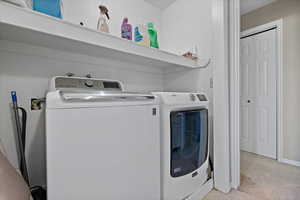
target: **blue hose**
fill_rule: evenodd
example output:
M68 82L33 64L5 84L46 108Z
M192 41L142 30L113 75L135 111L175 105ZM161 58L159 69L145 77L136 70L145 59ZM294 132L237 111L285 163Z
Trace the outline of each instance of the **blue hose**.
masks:
M15 91L12 91L11 93L12 101L13 103L17 103L17 96Z

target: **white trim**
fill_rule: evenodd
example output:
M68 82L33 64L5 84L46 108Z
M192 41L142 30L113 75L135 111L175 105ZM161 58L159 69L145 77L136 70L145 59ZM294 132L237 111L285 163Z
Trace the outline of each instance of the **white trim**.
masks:
M279 162L282 162L283 156L283 131L284 133L283 126L284 121L283 116L283 105L284 101L283 82L283 78L284 74L283 69L283 21L282 19L277 21L277 25L278 49L278 60L277 89L277 135L278 139L277 154L277 158Z
M230 62L230 71L229 69L230 77L230 129L231 165L231 187L235 189L239 188L240 182L240 83L240 57L235 55L239 55L240 51L240 0L234 0L230 2Z
M281 19L277 20L270 23L255 27L251 29L244 31L241 33L241 37L245 37L246 36L264 31L265 31L272 28L276 28L277 32L277 40L278 50L277 55L278 53L278 57L277 64L278 62L277 71L277 159L279 162L283 162L283 33L282 35L283 29L283 20Z
M225 193L229 192L231 188L230 179L230 146L229 123L229 71L229 65L228 67L229 59L229 47L228 43L229 37L228 33L229 11L228 13L229 5L229 0L212 0L212 16L213 38L214 56L213 62L214 96L214 114L213 112L214 120L213 126L214 134L214 180L215 188Z
M300 162L298 161L290 160L286 159L282 159L282 163L283 163L294 166L299 167L300 167Z
M242 32L241 33L241 37L244 37L254 34L264 31L269 30L267 29L275 28L282 25L282 19L278 20L262 25L258 26L257 26L253 28L246 30Z

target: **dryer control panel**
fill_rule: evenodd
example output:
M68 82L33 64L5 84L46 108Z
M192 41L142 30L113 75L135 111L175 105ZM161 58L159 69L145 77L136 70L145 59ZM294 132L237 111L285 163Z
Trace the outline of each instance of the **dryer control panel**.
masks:
M117 81L88 78L72 77L54 77L51 82L51 86L50 90L52 91L56 90L69 89L85 90L102 91L123 91L122 85L121 83Z
M152 94L154 94L160 97L160 98L164 104L179 104L183 105L196 104L208 104L209 102L209 101L206 95L201 93L185 93L167 92L155 92Z

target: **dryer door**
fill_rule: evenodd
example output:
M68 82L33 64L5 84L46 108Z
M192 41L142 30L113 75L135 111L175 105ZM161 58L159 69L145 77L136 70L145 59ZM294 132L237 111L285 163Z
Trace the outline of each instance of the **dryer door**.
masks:
M189 174L193 172L202 166L207 159L208 149L208 109L198 109L200 110L182 111L171 112L170 118L171 124L171 173L170 171L172 177L180 177Z

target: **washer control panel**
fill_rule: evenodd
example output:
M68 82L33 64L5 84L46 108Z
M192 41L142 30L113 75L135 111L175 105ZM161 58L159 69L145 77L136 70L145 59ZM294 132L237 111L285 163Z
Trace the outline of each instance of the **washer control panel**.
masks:
M92 90L101 91L105 90L114 91L122 91L122 86L120 82L116 81L104 80L89 78L66 77L55 77L52 81L52 89L56 90L63 89L71 89L88 90Z
M153 94L159 96L162 103L168 105L205 105L205 106L209 104L209 100L207 96L203 93L192 93L174 92L153 92Z

